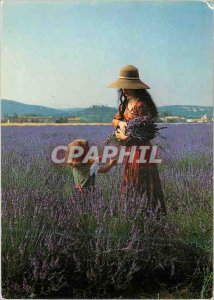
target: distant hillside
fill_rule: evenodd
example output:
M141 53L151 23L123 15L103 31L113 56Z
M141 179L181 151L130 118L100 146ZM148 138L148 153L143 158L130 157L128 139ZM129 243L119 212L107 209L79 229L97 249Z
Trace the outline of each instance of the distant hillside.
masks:
M30 105L11 100L1 100L1 115L4 116L24 115L31 114L43 116L64 117L70 116L71 117L80 117L82 122L111 122L112 118L116 113L118 109L111 107L100 105L94 105L88 108L76 108L56 109L43 106L35 105ZM205 114L209 117L213 117L213 108L210 106L181 105L180 105L171 105L165 106L158 107L159 115L161 117L165 115L175 115L184 117L189 118L199 118Z
M2 99L1 102L1 114L2 116L6 115L7 116L20 115L33 114L45 116L65 116L69 115L73 112L79 110L77 109L69 109L61 110L38 105L32 105L26 104L11 100L6 100Z
M80 111L75 114L79 116L83 122L96 122L101 123L99 122L107 123L112 121L112 117L116 114L118 110L115 108L106 106L98 105L93 105L92 107L86 108L81 111Z
M181 116L187 118L199 118L206 114L211 118L213 114L213 108L208 106L197 106L177 105L174 105L170 106L164 106L158 107L159 114L159 118L165 115L174 115ZM82 110L76 113L76 115L82 119L82 121L87 122L111 122L112 120L112 116L113 116L117 113L118 109L112 107L93 105L93 106Z
M59 110L66 113L71 113L78 112L84 110L84 108L60 108Z
M171 105L169 106L162 106L158 108L159 113L160 115L164 112L168 112L169 114L174 115L181 116L187 118L199 118L205 114L207 114L209 118L213 116L213 107L209 106L205 106L187 105Z

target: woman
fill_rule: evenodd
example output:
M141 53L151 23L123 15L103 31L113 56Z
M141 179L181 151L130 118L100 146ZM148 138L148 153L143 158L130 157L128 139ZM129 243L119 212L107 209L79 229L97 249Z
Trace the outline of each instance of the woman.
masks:
M119 77L117 80L108 85L108 87L119 89L119 96L120 100L119 111L115 116L112 122L113 126L117 131L116 135L119 140L124 142L127 146L126 152L130 151L130 145L143 146L152 146L151 142L147 140L143 143L137 139L128 137L125 133L125 129L128 121L137 117L142 116L149 115L155 118L159 115L158 114L156 107L150 95L146 90L150 88L145 83L140 80L139 76L138 69L131 65L127 65L121 69ZM159 201L163 213L167 213L165 208L163 191L161 185L157 164L148 162L151 153L151 149L146 152L145 158L148 163L137 163L141 152L139 148L137 148L133 162L129 163L129 157L124 158L124 164L123 189L128 188L129 185L134 186L135 190L141 195L145 192L153 208L155 208Z

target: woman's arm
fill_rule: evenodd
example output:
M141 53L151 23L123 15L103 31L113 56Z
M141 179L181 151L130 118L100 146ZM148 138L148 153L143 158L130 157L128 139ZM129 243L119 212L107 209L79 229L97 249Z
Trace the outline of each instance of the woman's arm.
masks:
M121 141L122 141L125 146L138 145L142 144L142 142L139 138L135 137L130 137L126 135L123 131L119 130L117 134L116 132L116 137Z
M116 134L116 136L119 140L123 142L123 144L127 146L136 145L140 145L142 144L142 140L140 138L126 135L124 131L119 129ZM148 106L146 106L144 102L139 101L137 104L136 110L137 116L135 117L142 117L148 115L150 112Z
M118 128L117 127L119 124L121 120L122 122L122 118L120 113L118 112L113 119L112 124L114 127L114 128Z
M113 125L116 130L118 127L123 130L124 130L127 125L127 124L126 122L122 120L120 113L118 112L115 116L112 122Z

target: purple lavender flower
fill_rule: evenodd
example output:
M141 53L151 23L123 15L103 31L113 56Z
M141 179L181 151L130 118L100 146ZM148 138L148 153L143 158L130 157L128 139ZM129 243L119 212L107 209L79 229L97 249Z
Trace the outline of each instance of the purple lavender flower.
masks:
M125 133L130 137L132 137L137 138L142 141L145 140L150 140L154 139L158 134L159 136L159 130L163 128L159 128L155 122L155 118L149 115L145 115L147 116L137 117L135 118L130 120L127 124L127 127Z
M165 149L163 156L164 163L160 167L160 173L169 213L166 219L157 220L156 211L150 210L148 200L137 196L134 190L129 189L124 198L120 198L120 184L123 165L119 165L108 174L97 177L97 191L82 198L74 193L70 172L52 165L50 161L50 153L56 145L67 145L70 141L81 137L89 140L91 144L97 144L102 148L101 142L112 130L112 126L87 126L83 126L2 127L2 276L4 298L38 298L58 294L61 298L60 289L65 286L75 294L65 295L69 298L77 298L79 289L83 290L82 298L106 298L103 292L125 289L130 286L138 270L148 279L158 275L157 269L166 268L175 278L179 272L188 278L199 277L199 283L204 277L204 265L209 266L209 259L212 247L212 144L212 124L168 124L166 132L167 140L160 141L160 135L155 130L155 135ZM127 129L132 134L139 131L142 138L142 124L149 126L144 116L141 120L135 119L130 121ZM200 247L191 247L195 240ZM106 295L113 299L118 293ZM208 292L206 299L211 296Z

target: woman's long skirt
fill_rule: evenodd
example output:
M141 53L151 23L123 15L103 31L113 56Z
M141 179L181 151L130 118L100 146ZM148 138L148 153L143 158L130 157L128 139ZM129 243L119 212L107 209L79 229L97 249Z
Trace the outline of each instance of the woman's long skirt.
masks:
M133 188L136 190L141 197L145 192L149 202L154 209L160 202L161 211L166 215L166 210L164 200L164 195L161 184L158 168L158 163L150 163L149 161L152 149L151 148L146 151L145 157L146 163L139 163L137 162L141 155L141 151L138 146L137 146L133 161L129 163L129 158L127 155L124 159L124 171L123 178L122 189L127 191L128 187ZM126 146L126 152L131 152L131 146ZM147 145L151 146L150 141Z

